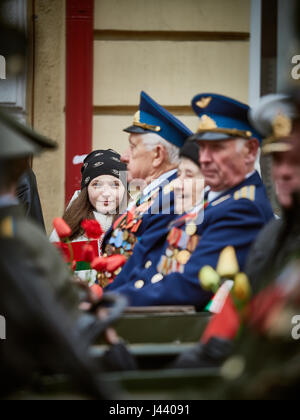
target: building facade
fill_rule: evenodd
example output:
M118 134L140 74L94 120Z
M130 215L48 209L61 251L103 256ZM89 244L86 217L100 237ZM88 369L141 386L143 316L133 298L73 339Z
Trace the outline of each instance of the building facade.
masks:
M35 159L33 165L37 177L47 228L51 230L51 222L53 218L62 214L66 202L78 185L82 156L96 148L113 148L121 152L127 147L127 135L121 130L130 123L137 108L140 90L144 90L181 119L194 131L197 126L197 120L190 107L190 100L198 92L213 92L231 96L253 106L261 94L283 90L287 84L293 80L292 72L296 65L294 56L300 55L293 26L294 1L272 0L48 0L7 0L7 19L24 28L28 34L29 46L26 70L17 80L8 78L0 80L0 103L5 104L36 129L59 143L59 150ZM269 165L263 163L263 174L268 183ZM282 31L282 26L290 29Z

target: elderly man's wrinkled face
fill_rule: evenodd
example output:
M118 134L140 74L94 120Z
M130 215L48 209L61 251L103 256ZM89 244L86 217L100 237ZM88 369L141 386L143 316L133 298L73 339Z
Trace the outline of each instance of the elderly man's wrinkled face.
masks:
M129 147L125 153L121 157L121 161L127 164L128 176L128 183L132 182L133 180L142 179L142 180L147 178L152 169L153 156L152 155L153 153L146 148L144 144L141 136L137 134L131 134L129 137Z
M199 141L200 151L200 159L201 169L204 176L206 184L211 187L212 191L221 191L232 188L242 182L248 173L253 171L258 150L259 144L256 139L247 140L239 139L229 139L231 140L217 141Z
M298 135L296 131L294 131L291 137L292 150L284 153L273 153L273 178L279 203L285 208L291 207L293 200L292 196L294 192L300 192L300 129Z

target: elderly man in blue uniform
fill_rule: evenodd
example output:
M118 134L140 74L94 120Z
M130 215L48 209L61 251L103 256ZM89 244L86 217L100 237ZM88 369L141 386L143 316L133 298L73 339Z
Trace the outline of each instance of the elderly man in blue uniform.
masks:
M170 228L170 233L165 244L159 243L139 263L131 274L131 280L115 290L128 296L131 306L166 305L194 305L199 309L203 309L209 298L208 294L201 288L198 278L199 271L206 265L216 267L220 253L227 246L233 246L236 251L240 268L243 269L251 245L259 232L267 222L273 218L273 212L260 176L255 170L255 163L261 138L248 121L248 106L229 98L212 94L196 95L192 102L193 109L200 118L200 124L196 134L189 139L197 142L199 146L199 160L208 190L206 194L207 201L205 205L197 209L197 216L194 210L180 218ZM175 266L175 260L180 264ZM173 268L169 269L170 264Z
M129 133L129 148L120 159L128 165L128 183L136 182L145 186L139 198L134 203L130 204L125 214L120 217L115 223L104 239L103 251L106 256L118 254L124 255L129 260L121 272L117 269L116 276L114 282L106 288L112 291L129 280L133 269L140 261L145 259L147 254L167 233L167 226L175 218L174 207L174 198L169 184L176 178L179 156L179 149L183 146L185 139L192 134L188 128L151 98L145 92L141 92L140 105L132 125L123 131Z

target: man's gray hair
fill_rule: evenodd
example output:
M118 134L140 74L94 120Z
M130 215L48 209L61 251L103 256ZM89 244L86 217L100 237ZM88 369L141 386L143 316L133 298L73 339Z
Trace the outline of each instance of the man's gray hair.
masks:
M167 141L157 134L155 133L148 133L142 135L143 143L145 146L147 150L153 150L156 146L160 144L164 146L167 152L167 155L169 159L169 163L173 165L178 165L179 163L179 148L176 146Z
M235 140L236 146L236 150L238 153L241 152L245 145L248 140L247 139L239 138Z
M245 144L248 140L246 139L240 138L236 140L236 150L239 154L243 148ZM261 175L260 159L260 155L261 155L260 151L261 149L259 148L257 153L256 160L254 167Z

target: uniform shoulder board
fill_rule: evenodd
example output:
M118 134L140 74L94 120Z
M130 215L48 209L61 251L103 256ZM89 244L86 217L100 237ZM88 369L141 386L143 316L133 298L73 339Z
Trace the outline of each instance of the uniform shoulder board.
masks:
M231 198L231 195L229 194L225 196L224 196L219 199L212 202L212 205L213 207L218 205L226 201L230 198Z
M169 183L163 188L163 194L166 195L170 194L174 189L173 182L173 181Z
M234 200L245 199L247 199L251 201L255 201L256 189L257 188L253 185L249 185L251 186L246 186L242 188L234 193Z
M0 237L5 238L10 238L14 237L14 218L9 216L0 221Z

